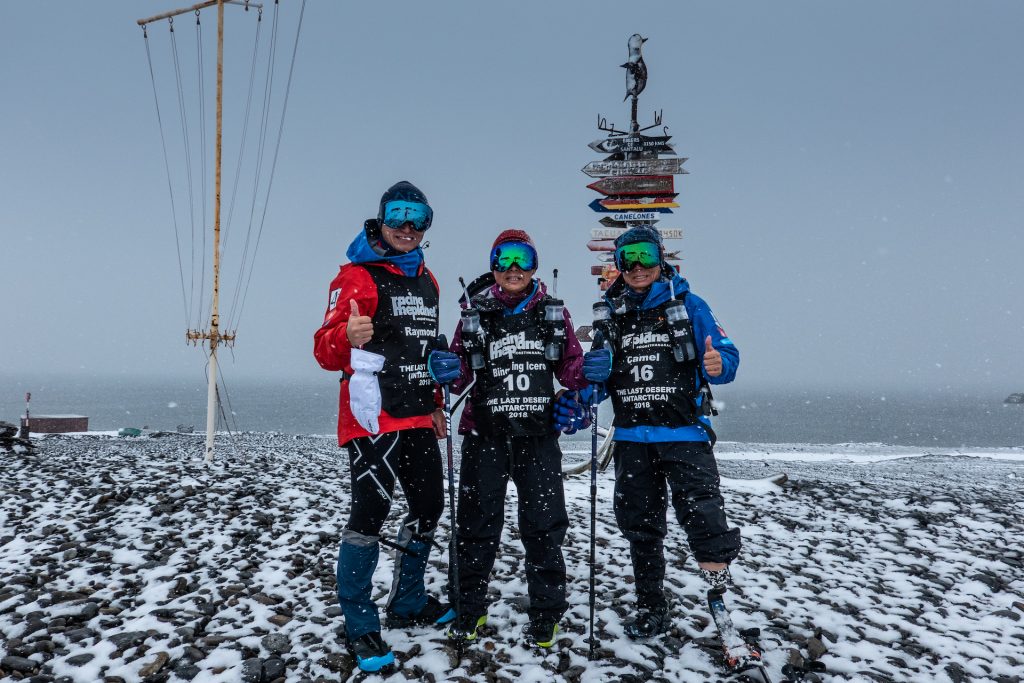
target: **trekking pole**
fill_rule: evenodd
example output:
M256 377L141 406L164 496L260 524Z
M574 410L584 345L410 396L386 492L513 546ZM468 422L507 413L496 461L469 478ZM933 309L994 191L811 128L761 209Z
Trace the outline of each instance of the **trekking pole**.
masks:
M458 543L455 487L454 478L454 467L451 395L448 384L443 384L444 412L446 431L448 488L451 525L449 553L449 578L456 617L456 628L461 617L460 590L458 567ZM442 334L437 337L438 348L448 349L446 337ZM458 653L461 659L461 652L462 638L458 638Z
M590 490L590 544L589 609L590 633L588 659L595 659L595 648L597 643L594 629L596 592L595 578L596 556L596 510L598 455L598 406L597 395L602 393L603 385L599 384L594 387L591 409L591 460L590 473L591 477ZM606 327L611 317L611 308L606 302L600 301L593 305L594 318L592 350L607 348Z
M595 623L595 576L596 554L596 501L598 460L597 456L598 444L598 405L595 401L591 407L591 442L590 485L590 536L589 559L589 647L588 660L594 660L596 640L594 627Z

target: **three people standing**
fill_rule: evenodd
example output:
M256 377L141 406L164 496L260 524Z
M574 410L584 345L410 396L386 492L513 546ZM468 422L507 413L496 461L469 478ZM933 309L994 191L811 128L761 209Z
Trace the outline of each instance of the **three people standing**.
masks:
M739 530L728 528L712 446L709 386L734 379L739 353L706 305L665 261L659 233L649 225L630 229L616 241L615 261L622 274L605 295L611 314L598 325L606 344L583 355L567 310L534 276L540 261L533 240L522 230L504 230L491 246L490 271L468 287L466 308L449 350L437 348L439 287L424 262L420 244L434 217L424 194L404 180L383 193L377 218L369 220L348 249L349 261L332 281L325 321L315 335L314 355L324 369L343 372L339 400L339 443L348 450L352 494L350 516L342 534L337 567L338 594L350 649L362 671L377 671L395 660L382 635L377 607L372 598L372 579L381 543L396 548L394 577L386 608L389 626L449 624L448 636L472 641L486 620L488 583L500 542L508 480L515 482L530 604L526 639L538 647L551 647L568 604L562 543L568 526L561 476L560 432L580 426L587 402L600 400L606 388L615 406L615 516L630 548L637 591L637 612L624 629L631 638L653 637L667 629L669 603L664 593L667 492L704 577L715 586L728 582L728 566L740 550ZM463 437L457 515L459 584L448 588L459 601L461 615L424 590L424 573L445 498L438 439L447 437L437 384L450 384L456 393L471 391L458 430ZM394 542L380 537L397 480L410 507ZM680 309L684 309L693 351L677 353Z

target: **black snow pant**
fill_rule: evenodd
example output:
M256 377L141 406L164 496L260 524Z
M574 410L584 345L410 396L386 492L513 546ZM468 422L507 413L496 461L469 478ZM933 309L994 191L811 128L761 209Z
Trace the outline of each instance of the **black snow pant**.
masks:
M346 530L365 536L378 536L391 507L395 483L400 483L410 509L402 525L415 534L428 535L434 531L444 509L444 478L437 438L432 429L418 428L353 439L346 444L349 453L351 482L351 511Z
M517 489L519 530L525 551L527 584L530 601L529 614L531 621L560 619L568 607L566 596L566 570L561 547L568 527L561 473L561 453L556 435L512 437L471 435L464 437L461 453L460 485L457 513L459 577L462 614L483 616L487 610L487 585L499 545L504 521L504 505L508 480L512 479Z
M346 633L350 641L381 628L377 606L372 596L373 575L379 558L379 535L390 510L396 481L401 485L410 509L395 540L401 547L418 550L417 555L405 554L396 557L394 576L387 609L403 616L418 614L427 601L424 579L431 539L444 508L443 478L438 443L432 429L417 428L358 438L347 442L351 479L351 514L342 535L337 564L337 584L339 604L345 617Z
M615 478L614 510L619 528L629 542L637 593L637 606L641 609L661 610L667 606L663 590L665 572L664 539L667 533L666 516L669 492L677 520L685 530L690 548L697 562L731 562L739 553L741 542L739 529L729 528L719 487L720 480L711 445L706 442L643 443L616 441L614 446Z

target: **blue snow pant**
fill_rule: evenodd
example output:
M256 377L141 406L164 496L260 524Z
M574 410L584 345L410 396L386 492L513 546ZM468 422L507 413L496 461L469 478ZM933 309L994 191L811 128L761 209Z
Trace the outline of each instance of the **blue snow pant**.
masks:
M505 500L508 481L512 479L517 488L519 532L525 551L525 571L530 601L529 619L558 621L568 607L566 596L566 570L562 550L562 544L568 525L561 474L561 454L556 435L510 437L469 434L463 439L457 517L460 606L463 614L478 616L486 614L488 580L494 564L504 522Z
M648 443L616 441L614 445L615 477L614 509L619 528L629 542L637 593L637 605L640 609L663 610L667 605L663 590L665 572L664 539L667 533L667 508L669 492L677 520L685 530L690 548L697 562L730 562L738 556L741 547L740 530L729 528L719 487L720 480L711 445L706 442L682 442Z
M432 537L444 508L443 476L437 439L431 429L411 429L354 439L347 443L351 480L351 510L349 520L342 534L337 566L337 587L339 603L345 618L346 633L350 643L364 634L381 630L377 605L372 598L372 577L378 561L380 531L389 513L396 480L401 486L410 507L395 542L408 551L396 553L395 570L387 606L388 611L403 616L417 615L427 602L424 578Z

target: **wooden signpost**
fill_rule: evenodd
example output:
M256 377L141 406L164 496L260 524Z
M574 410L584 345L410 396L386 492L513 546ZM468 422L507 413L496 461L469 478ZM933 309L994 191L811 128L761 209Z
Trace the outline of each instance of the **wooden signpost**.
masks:
M595 265L591 266L591 275L595 275L611 280L615 279L620 272L615 268L613 264L605 264L603 265Z
M598 200L599 204L607 209L616 210L657 210L667 208L675 208L680 205L674 201L675 195L648 197L612 198Z
M602 217L599 222L606 227L626 227L632 223L655 223L661 217L660 213L649 211L640 212L636 211L613 212L611 215Z
M623 211L625 207L621 208L608 208L602 203L610 200L606 200L595 199L589 205L591 209L597 212L607 213L612 212L618 213ZM643 210L639 212L625 212L625 215L630 215L634 213L640 213L644 214L653 213L668 213L672 211L670 207L658 205L643 205ZM619 218L615 220L634 222L643 222L649 219L625 218Z
M629 228L625 227L611 227L607 228L592 228L591 233L592 241L588 243L588 249L593 241L608 241L613 240L625 232ZM683 235L682 229L664 228L656 228L664 240L673 239L682 239Z
M683 157L667 158L633 159L593 161L584 166L582 171L592 177L597 177L642 175L669 175L688 174L682 167L687 158Z
M661 195L675 195L673 175L662 175L660 176L621 176L605 177L587 185L587 187L607 196L638 196Z
M591 274L599 278L598 283L603 291L620 275L614 264L614 240L631 228L643 225L653 226L667 213L678 207L675 176L689 173L682 167L688 158L675 156L675 147L659 112L654 113L654 124L641 128L637 120L637 98L646 86L647 70L640 50L646 39L636 33L628 40L628 61L623 66L627 71L627 99L632 98L629 130L619 130L599 115L597 128L608 133L607 138L590 142L589 147L596 152L610 155L604 159L588 163L581 171L595 179L586 186L604 197L588 204L592 210L601 214L600 228L592 228L587 247L601 263L590 267ZM684 231L679 228L657 229L664 240L681 239ZM665 254L666 261L677 263L682 259L677 249ZM659 127L662 135L643 135L644 131Z
M629 135L627 136L611 137L589 143L589 147L595 151L610 154L640 153L644 152L663 153L673 153L673 146L668 142L672 136L657 136Z

